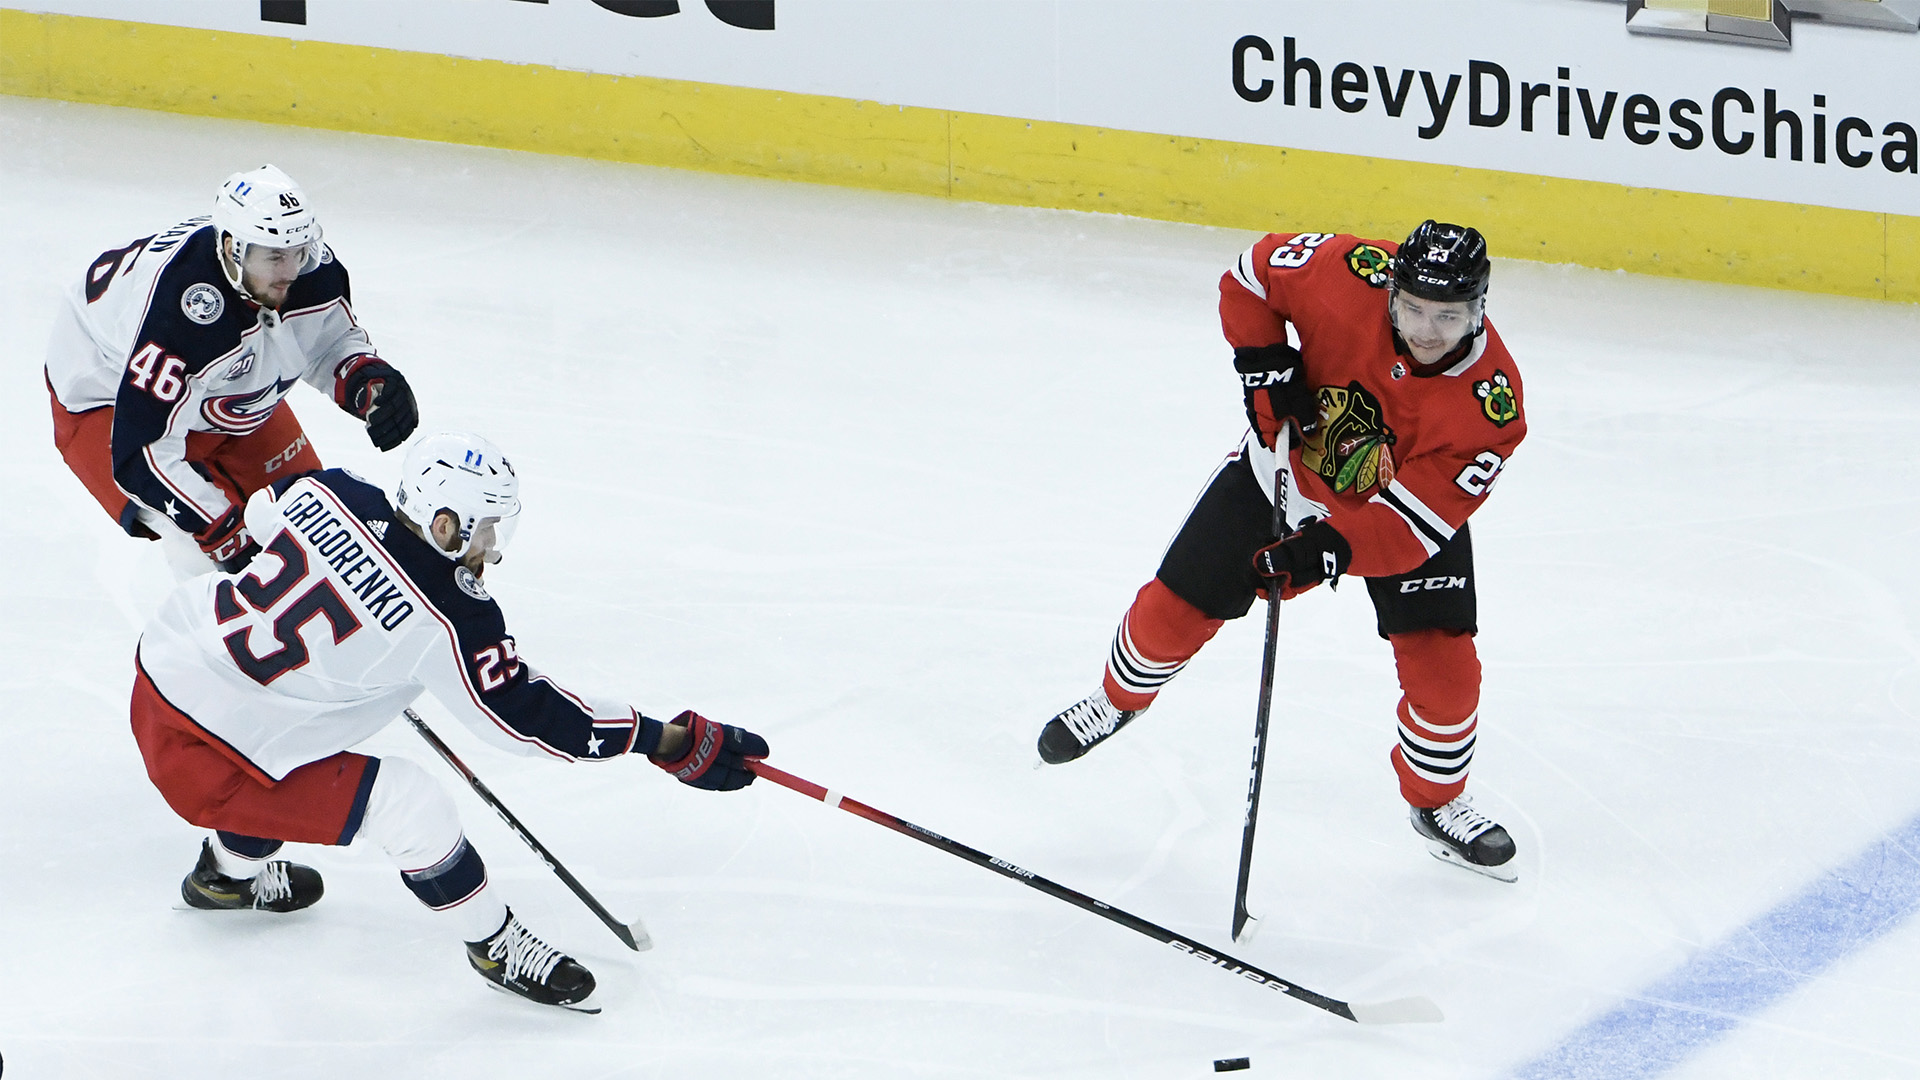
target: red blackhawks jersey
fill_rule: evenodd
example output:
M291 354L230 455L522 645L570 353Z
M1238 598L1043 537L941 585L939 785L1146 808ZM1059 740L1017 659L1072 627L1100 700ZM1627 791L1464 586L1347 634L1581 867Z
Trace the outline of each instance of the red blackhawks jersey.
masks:
M1321 419L1316 432L1291 447L1288 517L1293 524L1312 514L1332 523L1352 547L1351 574L1378 578L1410 572L1438 551L1481 505L1526 430L1519 371L1490 321L1463 358L1435 374L1415 374L1412 357L1398 350L1388 314L1390 259L1398 245L1334 233L1269 234L1249 248L1220 280L1223 333L1236 349L1290 342L1302 352L1307 383L1314 389ZM1275 467L1273 455L1251 431L1245 450L1269 495Z

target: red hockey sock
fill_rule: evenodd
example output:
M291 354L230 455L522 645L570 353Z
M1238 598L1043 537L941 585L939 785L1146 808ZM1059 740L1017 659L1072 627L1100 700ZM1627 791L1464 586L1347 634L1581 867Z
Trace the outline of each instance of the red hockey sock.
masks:
M1119 709L1131 711L1146 709L1158 692L1224 624L1224 620L1210 619L1155 578L1142 587L1116 631L1103 682L1109 700Z
M1405 800L1415 807L1439 807L1457 797L1464 789L1475 745L1481 670L1471 634L1461 631L1429 630L1391 635L1403 696L1398 704L1399 743L1390 754Z

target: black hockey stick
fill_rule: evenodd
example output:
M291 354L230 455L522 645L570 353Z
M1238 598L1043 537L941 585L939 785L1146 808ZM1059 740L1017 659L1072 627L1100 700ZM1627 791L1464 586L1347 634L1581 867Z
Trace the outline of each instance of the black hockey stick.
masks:
M1246 904L1254 842L1277 657L1277 635L1281 603L1278 589L1270 583L1261 683L1254 734L1254 741L1232 922L1232 938L1238 945L1251 941L1258 928L1258 919L1249 913ZM1287 479L1286 450L1276 447L1277 464L1274 477L1273 530L1276 538L1283 536L1287 526L1287 497L1285 483Z
M1385 1002L1353 1004L1321 995L1155 924L895 816L849 798L760 761L749 763L757 776L839 808L1105 918L1269 990L1277 991L1349 1020L1365 1024L1437 1022L1444 1018L1437 1006L1425 997L1403 998Z
M650 936L640 919L624 924L607 911L585 888L518 820L490 791L484 784L426 724L414 710L407 708L403 713L413 727L468 783L484 802L494 810L513 832L533 850L547 866L624 944L635 951L644 951L653 948Z

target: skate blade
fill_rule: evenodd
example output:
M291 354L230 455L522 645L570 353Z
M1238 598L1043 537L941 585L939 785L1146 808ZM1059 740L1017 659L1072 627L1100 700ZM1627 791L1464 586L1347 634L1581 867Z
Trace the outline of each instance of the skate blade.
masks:
M1517 882L1518 873L1511 860L1507 863L1496 866L1484 866L1467 861L1445 845L1434 841L1428 841L1429 853L1441 861L1505 883Z
M250 906L230 908L219 907L209 908L196 907L177 900L170 905L172 910L185 912L204 913L241 912L252 912L266 915L283 917L298 914L308 909L303 908L285 912L278 912L265 908L258 908Z
M571 1004L551 1004L535 1001L489 980L485 984L492 989L518 1001L541 1008L556 1008L591 1015L598 1014L602 1011L600 1005L590 1000Z

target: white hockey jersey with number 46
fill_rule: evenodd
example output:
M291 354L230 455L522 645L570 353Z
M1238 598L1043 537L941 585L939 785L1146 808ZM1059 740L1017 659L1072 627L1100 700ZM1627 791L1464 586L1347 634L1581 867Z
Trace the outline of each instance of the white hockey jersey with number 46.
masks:
M75 414L113 405L111 444L115 481L134 501L189 533L197 533L231 509L227 496L186 461L187 441L193 434L246 435L262 427L292 387L302 379L344 407L344 379L355 358L377 354L352 315L347 271L324 249L321 263L300 274L278 311L264 310L233 289L221 271L213 225L197 217L99 256L73 290L55 321L46 361L46 379L61 407Z
M265 781L279 780L299 766L349 748L388 724L424 689L491 742L515 752L572 760L611 758L657 744L659 725L624 703L588 700L560 688L521 659L498 606L471 572L434 550L399 519L380 490L342 470L326 470L282 482L255 495L246 512L248 528L264 547L245 572L193 578L176 589L143 633L135 660L167 702L191 719L240 766Z

